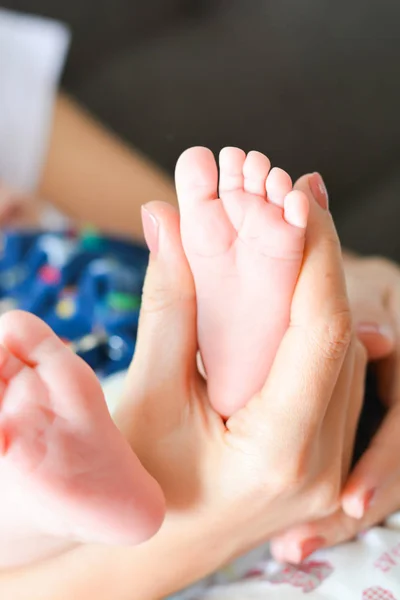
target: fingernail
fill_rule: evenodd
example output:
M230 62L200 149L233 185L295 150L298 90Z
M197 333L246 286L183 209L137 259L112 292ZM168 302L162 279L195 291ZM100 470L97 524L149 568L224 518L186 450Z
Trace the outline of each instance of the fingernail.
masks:
M329 206L329 202L328 193L324 181L319 173L314 173L309 176L309 185L313 195L318 204L324 209L327 210Z
M300 544L301 556L301 561L305 560L308 557L326 544L326 539L321 536L316 537L308 539L304 541Z
M380 335L388 339L393 342L395 337L392 328L388 325L380 325L375 322L363 322L358 324L357 325L357 332L360 334L367 334Z
M158 251L159 241L159 225L158 221L154 215L150 212L146 206L141 206L142 221L145 240L149 250L152 254L157 255Z
M371 489L364 494L363 501L364 514L373 506L376 494L377 489Z
M285 552L286 548L285 544L280 541L276 542L274 539L270 545L270 551L274 560L278 562L285 562L286 560L286 554Z
M373 506L376 494L377 489L371 489L364 493L356 496L353 495L348 498L343 499L342 506L345 513L350 517L358 520L362 519L371 506Z

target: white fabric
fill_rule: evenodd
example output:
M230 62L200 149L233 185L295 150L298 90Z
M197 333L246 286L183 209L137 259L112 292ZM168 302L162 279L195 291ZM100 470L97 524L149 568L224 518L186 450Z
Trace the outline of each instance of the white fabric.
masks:
M52 117L52 110L60 76L64 63L69 43L69 32L65 26L52 20L20 14L0 9L0 180L19 191L28 193L34 190L38 182L47 147Z
M300 600L306 596L316 600L400 600L400 516L396 515L384 527L374 528L357 540L323 552L318 552L299 566L280 565L270 558L267 546L259 549L230 566L202 584L175 597L180 600Z

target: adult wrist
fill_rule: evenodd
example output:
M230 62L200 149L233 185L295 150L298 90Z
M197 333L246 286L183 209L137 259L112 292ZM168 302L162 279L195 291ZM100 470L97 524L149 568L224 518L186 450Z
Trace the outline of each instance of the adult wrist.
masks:
M194 520L188 515L187 519L170 517L169 521L153 539L135 548L129 548L97 546L79 546L62 555L28 568L0 574L0 597L11 598L15 600L77 600L91 598L98 600L125 600L132 598L136 600L153 600L164 598L190 585L212 573L225 563L229 556L229 549L224 546L211 529L200 525L200 519Z

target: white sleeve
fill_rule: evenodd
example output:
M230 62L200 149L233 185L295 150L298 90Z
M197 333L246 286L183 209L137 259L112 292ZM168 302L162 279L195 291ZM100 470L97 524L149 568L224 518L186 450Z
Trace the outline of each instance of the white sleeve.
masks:
M0 181L23 192L32 192L38 183L46 153L52 120L53 108L60 75L64 65L69 43L69 31L63 24L48 19L16 13L0 9Z

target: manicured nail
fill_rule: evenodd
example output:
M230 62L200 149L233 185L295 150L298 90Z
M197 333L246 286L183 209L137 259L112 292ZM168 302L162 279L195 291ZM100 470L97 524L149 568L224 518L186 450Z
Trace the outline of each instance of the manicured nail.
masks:
M350 517L357 520L362 519L371 506L373 506L375 499L377 489L372 489L362 494L352 495L348 498L344 498L342 503L342 507L345 513Z
M143 228L145 240L149 249L152 254L157 255L158 251L159 241L159 225L158 221L154 215L145 207L147 206L142 206L141 209Z
M371 334L374 335L379 335L388 339L389 341L394 342L395 336L392 328L388 325L380 325L375 322L363 322L358 324L357 325L357 333L365 335Z
M363 504L364 514L373 506L375 499L377 489L371 489L364 494L363 500Z
M319 173L314 173L309 176L309 185L314 197L317 202L323 209L327 210L329 206L329 202L328 193L324 181Z
M326 539L321 536L316 537L308 539L304 541L300 544L301 556L301 561L303 561L316 551L321 548L326 544Z
M270 546L270 551L274 560L278 562L285 562L286 557L285 552L285 545L281 542L283 541L276 542L274 539Z

